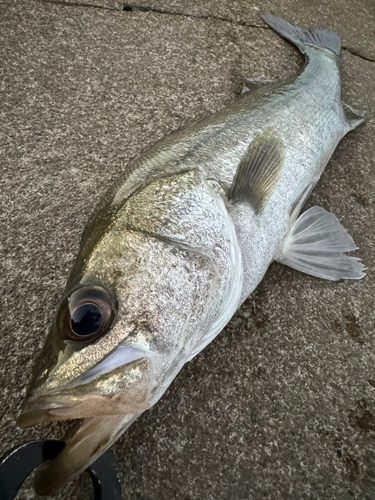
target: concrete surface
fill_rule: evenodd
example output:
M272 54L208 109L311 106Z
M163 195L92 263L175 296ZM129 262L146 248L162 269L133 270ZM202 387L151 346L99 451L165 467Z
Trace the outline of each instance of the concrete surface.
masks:
M160 402L142 416L114 446L125 499L181 499L200 500L285 499L375 499L375 424L374 247L375 65L375 16L373 0L303 2L296 0L259 2L139 0L137 4L149 10L122 10L122 3L115 0L85 0L84 4L17 0L0 3L1 71L1 265L1 400L0 453L29 439L61 436L61 425L20 431L13 424L29 381L33 362L41 348L75 254L87 218L110 181L126 168L127 161L165 134L202 115L217 110L237 96L241 85L235 76L237 68L250 77L276 80L294 73L303 61L295 49L264 27L255 10L269 9L305 26L334 27L343 38L343 100L367 112L365 124L343 139L307 205L318 204L336 214L361 248L358 253L368 267L366 278L359 282L329 283L273 263L262 283L216 340L184 368ZM84 474L57 498L88 499L93 495ZM35 499L30 479L16 498Z
M214 0L192 0L188 1L172 0L130 0L126 2L119 0L62 0L65 4L74 5L83 5L114 10L153 12L161 14L183 16L199 19L203 18L221 20L251 27L256 26L265 27L265 23L259 19L258 10L273 11L279 15L285 17L292 16L295 23L305 23L312 26L322 26L331 28L338 31L342 35L343 46L361 56L373 60L375 59L375 38L374 28L375 2L371 0L343 0L331 2L324 0L299 0L286 0L282 1L264 0L258 3L241 0L222 0L218 2Z

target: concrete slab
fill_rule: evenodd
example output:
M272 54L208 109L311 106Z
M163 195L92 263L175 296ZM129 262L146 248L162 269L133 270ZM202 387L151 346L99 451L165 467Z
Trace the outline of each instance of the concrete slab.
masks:
M141 11L158 13L162 15L169 15L184 16L196 18L216 19L241 25L266 27L264 23L259 19L258 11L270 11L305 27L318 27L323 26L337 31L343 39L343 46L348 50L367 59L375 61L375 3L371 0L342 0L338 2L328 2L324 0L319 0L312 2L308 0L289 0L276 3L272 0L253 1L249 2L242 0L223 0L219 2L212 0L203 1L199 0L188 1L172 0L130 0L126 2L122 0L62 0L71 5L90 5L97 8L124 10L128 13Z
M80 236L92 208L131 157L167 133L204 114L218 110L235 97L240 88L235 69L255 78L278 79L294 73L302 60L296 51L270 31L209 18L113 10L21 0L2 4L0 20L2 72L1 191L2 334L0 339L1 367L1 452L32 438L61 437L61 427L48 426L22 432L13 425L31 373L31 367L43 343L78 246ZM185 367L157 406L142 416L114 447L126 499L195 499L236 500L252 498L374 498L375 490L374 457L375 422L374 253L374 200L375 64L345 50L343 56L343 97L350 105L367 111L366 123L343 140L309 201L309 206L318 204L336 214L361 248L358 253L368 267L367 277L360 282L325 283L274 263L259 287L215 341ZM57 498L91 499L90 486L83 476ZM359 32L363 27L343 8L336 22L349 24ZM317 8L310 24L327 26L325 14ZM36 499L29 480L17 499ZM245 1L232 4L241 13L249 10ZM296 2L295 20L306 24Z

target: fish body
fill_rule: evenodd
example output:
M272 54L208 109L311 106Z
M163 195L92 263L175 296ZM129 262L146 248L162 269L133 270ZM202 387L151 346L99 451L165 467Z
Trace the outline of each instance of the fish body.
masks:
M36 366L33 381L19 419L19 425L28 426L43 422L66 419L82 419L76 432L68 441L62 453L39 473L36 486L43 493L51 493L85 468L110 446L139 415L158 401L185 363L199 353L224 327L241 304L257 286L272 261L276 260L313 275L329 279L357 279L363 277L363 267L357 259L343 254L357 247L333 215L315 206L297 218L302 206L318 180L338 143L346 133L362 122L362 114L342 103L339 67L340 42L337 35L323 30L305 31L267 13L264 18L274 29L297 45L306 56L306 63L296 76L282 83L266 85L253 92L246 92L235 102L217 113L166 137L133 162L95 210L84 232L79 253L68 280L61 303L44 349Z

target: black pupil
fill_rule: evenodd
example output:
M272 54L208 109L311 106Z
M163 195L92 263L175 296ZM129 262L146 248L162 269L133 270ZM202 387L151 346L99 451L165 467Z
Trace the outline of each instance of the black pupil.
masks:
M102 315L100 309L96 305L92 304L84 304L75 310L71 317L71 326L73 331L78 335L89 335L94 333L98 331L102 323Z

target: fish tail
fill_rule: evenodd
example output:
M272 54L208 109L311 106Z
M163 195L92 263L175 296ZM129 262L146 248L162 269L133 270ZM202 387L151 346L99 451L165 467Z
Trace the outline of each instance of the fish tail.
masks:
M323 29L304 30L298 26L290 24L290 23L280 17L267 13L260 13L261 18L276 32L283 37L287 39L298 47L303 54L307 54L308 48L312 46L330 50L337 56L340 56L341 46L341 38L334 32Z

